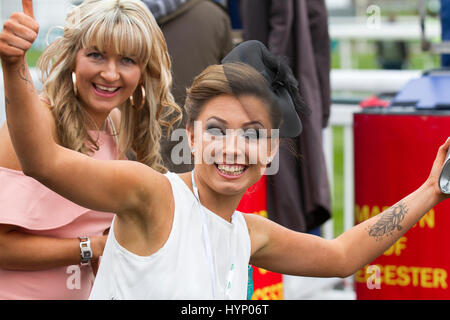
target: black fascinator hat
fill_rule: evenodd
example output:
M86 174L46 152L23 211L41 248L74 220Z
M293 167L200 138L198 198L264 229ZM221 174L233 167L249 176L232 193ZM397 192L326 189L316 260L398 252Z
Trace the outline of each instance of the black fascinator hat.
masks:
M258 41L254 40L250 40L242 43L235 47L222 61L224 68L225 75L227 75L226 63L243 63L249 65L255 69L266 78L276 101L276 105L270 107L280 108L282 113L282 122L280 130L280 137L296 137L302 132L302 124L298 113L305 113L307 108L299 93L298 83L293 74L291 69L285 61L269 52L265 45Z

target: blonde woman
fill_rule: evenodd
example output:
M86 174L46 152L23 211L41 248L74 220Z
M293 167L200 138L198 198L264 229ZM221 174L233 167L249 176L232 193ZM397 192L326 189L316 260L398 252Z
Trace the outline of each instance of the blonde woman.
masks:
M273 59L267 49L258 41L249 41L237 47L226 57L223 65L210 66L196 78L187 95L187 135L196 160L194 171L181 174L162 174L147 166L131 161L103 161L91 158L56 144L49 128L33 118L48 118L48 112L41 107L36 94L30 91L27 82L16 72L23 64L23 58L32 37L22 47L21 40L27 39L24 32L16 28L16 37L0 49L5 80L5 91L9 101L6 106L10 132L25 173L37 179L60 194L83 206L116 213L91 296L92 299L246 299L249 263L284 274L327 277L348 276L386 250L435 205L449 197L439 191L437 180L450 144L450 138L439 150L428 179L418 189L384 212L347 231L335 240L328 240L315 236L292 231L259 216L239 213L236 208L247 189L260 178L278 149L277 133L282 137L298 135L302 129L298 113L302 106L293 76L285 65ZM8 50L19 45L20 50Z
M164 172L159 151L161 125L171 126L164 119L170 114L180 112L170 92L171 81L170 62L162 33L145 5L136 0L88 0L68 14L63 36L52 43L43 53L39 61L39 67L42 72L43 92L38 96L32 85L26 64L16 65L13 72L26 82L28 94L33 92L34 100L47 113L32 120L50 129L53 137L58 144L77 153L103 160L123 159L125 152L132 152L138 161L160 172ZM104 248L106 237L104 233L111 225L113 214L83 208L56 194L35 180L25 176L14 151L6 123L0 131L0 251L0 299L87 299L91 290L95 265ZM3 64L8 69L4 54L17 52L27 45L24 41L36 38L39 27L32 15L32 1L23 1L24 13L14 13L5 24L0 36ZM25 40L10 46L17 32L23 32ZM71 167L65 167L67 174L76 174ZM34 129L23 127L24 132Z

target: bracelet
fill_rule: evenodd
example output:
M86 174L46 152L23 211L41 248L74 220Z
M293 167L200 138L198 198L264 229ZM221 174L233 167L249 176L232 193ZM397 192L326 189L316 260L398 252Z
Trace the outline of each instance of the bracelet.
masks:
M80 265L83 266L89 265L92 259L93 255L92 250L90 245L90 241L89 237L85 236L81 237L79 237L80 243L80 253L81 257L80 261Z

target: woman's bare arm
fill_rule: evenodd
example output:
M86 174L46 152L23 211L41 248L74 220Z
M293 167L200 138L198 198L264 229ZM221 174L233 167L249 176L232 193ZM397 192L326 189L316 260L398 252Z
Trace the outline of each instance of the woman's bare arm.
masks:
M34 235L21 232L16 226L10 225L0 224L0 268L9 270L35 271L71 265L76 265L80 263L80 254L79 239L75 238L68 238L66 239ZM93 255L92 261L96 262L102 254L106 241L106 236L91 236L90 238Z
M286 274L323 277L344 277L350 275L379 256L391 246L424 215L436 205L448 197L440 192L437 183L438 178L448 149L450 145L450 138L440 147L429 177L426 182L415 191L388 209L376 216L350 229L334 240L328 240L315 236L292 231L266 219L252 215L246 216L252 240L252 254L251 263L266 269Z

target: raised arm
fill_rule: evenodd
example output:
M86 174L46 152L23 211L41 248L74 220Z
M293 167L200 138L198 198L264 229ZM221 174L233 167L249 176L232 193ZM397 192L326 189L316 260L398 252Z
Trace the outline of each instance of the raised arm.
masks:
M294 232L265 219L251 215L246 216L250 231L253 249L251 263L269 270L287 274L322 277L345 277L350 275L379 256L391 246L429 211L437 204L449 197L440 192L437 182L448 149L450 145L450 138L440 147L427 181L415 191L382 213L350 229L334 240L328 240L312 235Z
M6 109L8 127L14 147L24 173L31 176L59 194L80 205L94 210L112 212L119 214L134 213L142 213L152 199L158 196L158 190L157 185L166 185L163 181L164 177L143 164L124 161L99 161L74 151L61 147L56 143L52 134L52 128L48 124L54 121L48 108L43 108L32 82L25 56L26 51L30 48L37 36L39 26L32 16L31 0L22 0L24 13L14 13L6 23L3 30L0 34L0 54L4 78Z

